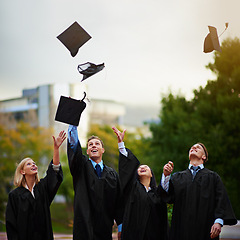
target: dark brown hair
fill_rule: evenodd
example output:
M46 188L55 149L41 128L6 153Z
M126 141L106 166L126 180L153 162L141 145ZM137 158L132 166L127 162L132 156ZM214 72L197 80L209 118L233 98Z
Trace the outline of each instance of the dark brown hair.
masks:
M198 145L202 146L203 149L205 153L206 159L204 161L205 164L208 160L208 152L204 144L199 142L196 144L200 144Z
M95 139L99 140L101 142L103 149L104 147L104 145L102 140L97 136L96 136L93 135L89 137L87 141L87 145L88 144L90 140Z

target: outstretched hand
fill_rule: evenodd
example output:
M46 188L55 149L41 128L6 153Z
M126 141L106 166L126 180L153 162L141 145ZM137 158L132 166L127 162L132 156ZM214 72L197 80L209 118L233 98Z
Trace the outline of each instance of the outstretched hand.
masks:
M54 144L54 148L57 149L61 146L63 142L66 138L66 132L65 131L61 131L56 139L53 135L52 137L53 137Z
M126 129L122 131L124 132L122 132L115 127L112 127L112 128L117 136L118 140L118 143L123 142L124 137L126 130Z

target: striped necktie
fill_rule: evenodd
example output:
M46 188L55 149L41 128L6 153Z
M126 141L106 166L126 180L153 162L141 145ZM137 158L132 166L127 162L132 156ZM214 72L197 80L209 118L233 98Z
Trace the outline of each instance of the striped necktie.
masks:
M197 171L201 168L198 166L191 166L191 168L193 171L192 175L192 179L194 179L196 175Z

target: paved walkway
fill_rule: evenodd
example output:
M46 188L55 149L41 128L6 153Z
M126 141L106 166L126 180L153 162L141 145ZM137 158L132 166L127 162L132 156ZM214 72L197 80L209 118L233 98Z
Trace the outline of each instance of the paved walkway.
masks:
M238 224L234 226L224 226L220 235L220 239L223 240L240 240L240 221L238 221ZM57 240L72 240L72 235L58 234L54 234L54 239ZM0 232L0 240L7 240L6 233L2 232ZM113 240L117 240L117 235L115 234L113 234Z
M72 235L62 234L54 234L54 240L72 240ZM0 232L0 240L7 240L7 238L6 233L2 232ZM113 240L117 240L117 235L115 234L113 234Z

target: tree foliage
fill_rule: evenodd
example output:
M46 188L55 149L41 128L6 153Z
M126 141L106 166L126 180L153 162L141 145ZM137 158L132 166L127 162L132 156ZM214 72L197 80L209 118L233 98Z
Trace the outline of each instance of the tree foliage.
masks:
M60 186L57 193L64 196L64 197L69 208L71 208L72 204L73 204L74 196L73 181L68 164L67 154L65 153L64 155L63 153L60 160L64 176L63 181Z
M216 73L217 79L208 81L206 86L194 91L194 98L188 101L183 97L170 94L162 98L162 108L159 117L161 122L151 124L150 129L153 136L149 141L151 146L148 160L154 162L154 171L161 175L163 165L170 160L174 162L176 172L185 169L188 165L188 150L195 142L203 142L207 147L209 154L209 160L205 165L210 169L217 172L221 177L227 189L236 214L239 219L240 215L240 210L238 206L240 197L240 170L239 166L240 162L240 89L240 43L239 39L226 39L222 44L222 53L214 52L214 62L207 65L207 68Z

